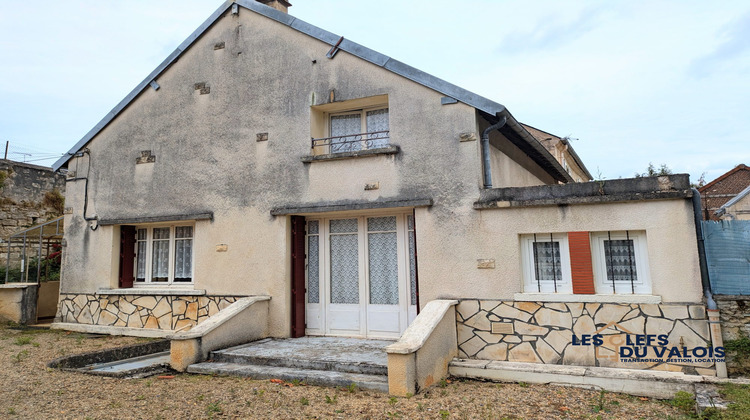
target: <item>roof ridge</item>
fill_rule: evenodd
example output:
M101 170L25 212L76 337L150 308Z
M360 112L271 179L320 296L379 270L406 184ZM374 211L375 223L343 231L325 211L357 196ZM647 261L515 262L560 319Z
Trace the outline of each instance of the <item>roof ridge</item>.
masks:
M155 69L89 131L64 155L52 165L53 170L57 170L69 161L76 152L82 148L112 121L160 75L170 67L172 63L229 10L232 6L237 5L283 24L304 34L331 45L338 44L339 49L447 96L451 97L472 107L493 116L504 113L508 116L510 121L516 120L503 105L448 82L373 50L308 23L295 17L254 0L226 0ZM539 155L549 167L538 161L542 168L546 170L556 179L568 182L573 180L546 148L524 128L518 125L531 139L524 139ZM519 133L523 139L523 133Z
M744 164L740 164L703 186L699 188L699 192L702 193L709 188L713 186L720 181L725 179L729 176L741 170L750 170L750 168Z

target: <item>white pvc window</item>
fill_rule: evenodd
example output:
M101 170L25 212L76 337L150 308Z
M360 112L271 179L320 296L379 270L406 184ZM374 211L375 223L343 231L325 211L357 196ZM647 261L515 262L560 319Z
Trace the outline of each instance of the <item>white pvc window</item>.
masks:
M524 293L572 293L572 285L568 242L566 234L552 233L538 233L534 234L521 236L522 259L524 280Z
M154 284L193 283L193 225L174 225L172 226L138 227L136 237L136 258L135 262L136 284Z
M591 236L592 250L592 260L594 272L596 293L603 294L651 294L652 290L647 255L646 233L642 231L593 232Z
M389 143L389 108L372 108L331 114L329 129L331 140L331 153L347 152L386 147Z

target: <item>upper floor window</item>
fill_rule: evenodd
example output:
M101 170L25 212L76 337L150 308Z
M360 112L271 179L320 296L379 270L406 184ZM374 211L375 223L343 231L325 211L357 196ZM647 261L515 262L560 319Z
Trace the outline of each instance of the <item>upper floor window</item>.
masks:
M193 282L193 225L174 225L172 226L138 227L136 233L135 281L138 284L156 284L189 283Z
M372 97L312 106L311 123L312 147L314 155L343 153L386 148L390 145L390 130L388 100L386 94Z

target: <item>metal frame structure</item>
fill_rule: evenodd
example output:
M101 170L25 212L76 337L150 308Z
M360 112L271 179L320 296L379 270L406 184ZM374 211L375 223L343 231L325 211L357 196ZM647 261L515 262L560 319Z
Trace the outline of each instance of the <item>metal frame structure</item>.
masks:
M21 248L21 265L22 281L28 283L29 281L29 269L30 261L27 251L32 250L36 247L37 266L35 282L38 284L42 281L42 265L41 263L44 251L44 258L49 257L51 245L61 245L63 237L63 216L32 227L13 233L5 243L7 247L7 254L5 276L0 281L4 283L9 283L9 274L11 266L11 251L14 246Z

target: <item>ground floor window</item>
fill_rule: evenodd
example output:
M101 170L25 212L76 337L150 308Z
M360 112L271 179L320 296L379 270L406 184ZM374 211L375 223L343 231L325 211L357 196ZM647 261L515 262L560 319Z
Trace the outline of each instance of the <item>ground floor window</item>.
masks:
M135 283L143 285L155 284L192 283L193 279L193 225L172 225L170 226L153 226L136 227Z
M652 290L649 272L646 231L608 231L599 232L535 233L520 236L522 269L524 278L523 289L525 293L637 294L651 294Z
M597 293L615 293L650 294L652 290L649 273L645 231L613 231L592 233L592 260L594 269L595 285Z
M524 291L534 293L572 293L572 286L570 268L570 260L566 235L557 233L540 233L521 236L524 280Z

